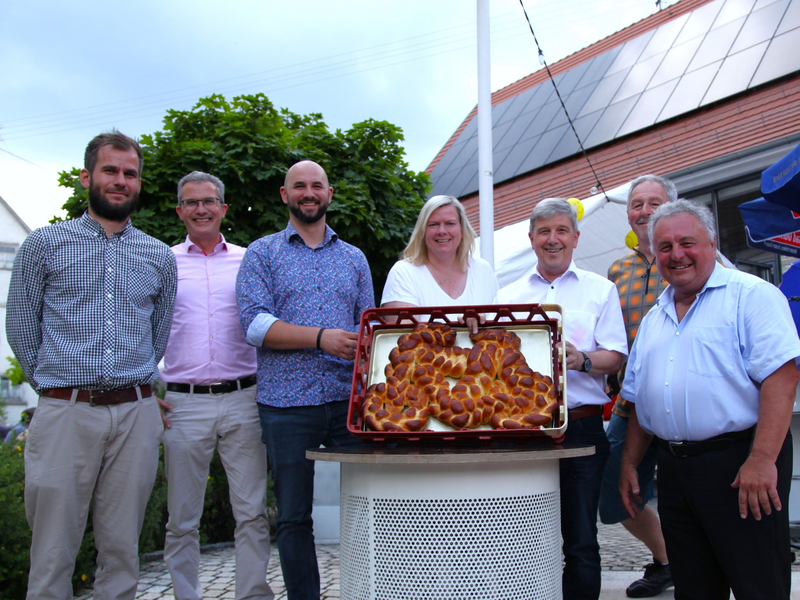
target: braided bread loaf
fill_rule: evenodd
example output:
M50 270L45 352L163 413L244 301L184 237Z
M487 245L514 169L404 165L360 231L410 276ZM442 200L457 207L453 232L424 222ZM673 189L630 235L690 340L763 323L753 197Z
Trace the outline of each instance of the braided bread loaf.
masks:
M557 396L552 379L530 369L519 349L520 339L515 333L501 329L486 329L470 336L475 343L469 354L467 361L466 375L452 387L448 395L439 395L430 406L430 413L441 421L458 428L472 428L489 423L494 428L537 428L549 423L557 406Z
M549 423L557 407L557 395L552 379L532 370L519 350L521 340L515 333L502 329L484 329L470 336L475 345L468 351L455 345L456 333L445 323L418 324L410 333L401 335L389 355L390 362L384 369L386 382L369 386L362 407L362 415L368 428L379 431L420 431L426 427L429 414L457 429L490 425L494 428L537 428ZM451 387L446 377L458 380Z
M372 385L367 390L362 407L362 416L368 428L378 431L418 431L426 427L430 412L428 406L449 392L449 384L445 376L461 377L466 366L466 353L462 348L454 346L456 334L447 324L418 324L411 333L400 336L396 347L392 349L389 356L390 360L384 370L386 382Z
M368 389L364 400L362 417L370 429L377 431L419 431L425 428L429 418L428 401L419 388L413 385L407 380L400 381L393 377L388 377L387 381L372 385Z

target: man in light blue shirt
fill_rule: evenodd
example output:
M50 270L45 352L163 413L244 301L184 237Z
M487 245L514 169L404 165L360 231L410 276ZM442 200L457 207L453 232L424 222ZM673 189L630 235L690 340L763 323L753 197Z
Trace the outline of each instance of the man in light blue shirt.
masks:
M790 574L788 510L782 510L788 499L792 466L792 441L788 430L798 379L797 363L800 345L785 297L773 285L753 276L716 264L716 230L711 212L704 206L681 200L661 206L651 217L648 227L660 274L671 284L643 320L632 349L621 396L634 404L621 466L620 492L629 513L634 516L640 491L635 468L654 434L659 444L659 511L678 598L710 600L729 597L731 589L738 600L761 598L790 598Z

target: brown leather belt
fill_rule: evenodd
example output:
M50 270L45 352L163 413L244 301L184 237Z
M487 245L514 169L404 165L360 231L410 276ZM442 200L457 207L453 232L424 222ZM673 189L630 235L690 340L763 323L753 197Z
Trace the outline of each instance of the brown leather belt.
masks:
M78 390L76 401L88 403L93 406L105 406L137 401L139 397L137 394L137 387L132 387L131 388L107 390L95 389L97 390ZM69 401L72 400L73 388L55 388L44 390L40 395ZM147 398L152 396L152 389L149 384L145 384L138 387L140 389L142 398Z
M568 418L572 421L578 420L587 417L602 414L603 410L603 405L584 405L570 410L568 410Z

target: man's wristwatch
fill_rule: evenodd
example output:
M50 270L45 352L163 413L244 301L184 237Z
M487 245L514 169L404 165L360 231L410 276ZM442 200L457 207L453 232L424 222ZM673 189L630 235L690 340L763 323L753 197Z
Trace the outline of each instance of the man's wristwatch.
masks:
M580 352L584 359L583 363L580 370L587 373L591 370L592 366L592 362L591 360L585 352L581 351Z

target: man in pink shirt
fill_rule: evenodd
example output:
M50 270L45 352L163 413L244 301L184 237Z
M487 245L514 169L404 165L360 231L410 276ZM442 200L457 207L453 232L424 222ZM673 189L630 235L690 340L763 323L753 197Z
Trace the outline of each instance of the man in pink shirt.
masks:
M256 352L246 343L239 323L235 292L236 277L245 249L227 242L220 233L220 224L227 210L224 200L224 186L218 178L196 170L181 179L178 185L178 214L188 233L185 242L172 247L178 266L178 290L162 378L168 384L165 399L161 402L165 426L164 445L168 490L168 520L164 556L172 579L175 600L198 600L203 597L199 576L199 527L210 463L216 446L227 474L233 513L237 524L234 532L236 561L235 592L237 599L271 599L275 596L265 579L270 552L269 529L266 512L267 464L256 402Z

